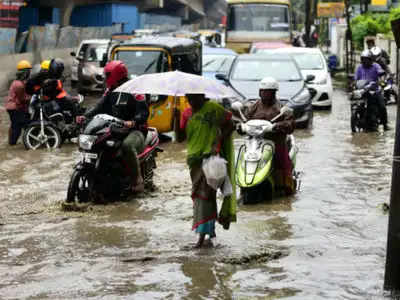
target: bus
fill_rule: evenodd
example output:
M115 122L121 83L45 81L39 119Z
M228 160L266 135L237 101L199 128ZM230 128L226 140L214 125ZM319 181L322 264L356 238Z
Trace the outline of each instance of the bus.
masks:
M279 41L286 43L291 43L292 31L291 27L290 6L290 0L227 0L228 5L226 31L226 46L239 53L248 53L252 43L257 42Z

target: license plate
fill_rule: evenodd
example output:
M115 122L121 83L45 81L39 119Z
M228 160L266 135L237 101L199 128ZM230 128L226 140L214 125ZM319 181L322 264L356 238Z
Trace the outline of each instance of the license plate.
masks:
M89 163L92 159L96 159L98 158L98 154L94 153L91 153L81 152L81 156L83 161L88 161Z

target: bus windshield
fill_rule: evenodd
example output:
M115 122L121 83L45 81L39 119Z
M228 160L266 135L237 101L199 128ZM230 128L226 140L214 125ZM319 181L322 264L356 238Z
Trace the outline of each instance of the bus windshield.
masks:
M260 4L238 4L229 6L229 16L228 31L266 32L289 32L289 7L284 5Z

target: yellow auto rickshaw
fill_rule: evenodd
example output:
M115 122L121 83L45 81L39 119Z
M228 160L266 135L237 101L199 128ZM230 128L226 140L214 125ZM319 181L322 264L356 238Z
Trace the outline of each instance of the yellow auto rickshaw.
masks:
M221 46L222 44L222 37L221 33L215 30L199 30L198 33L200 36L200 40L204 43L202 44L208 45Z
M129 76L133 78L140 75L152 73L158 73L178 70L184 72L198 75L202 75L202 43L192 39L169 37L152 37L150 38L139 38L126 41L112 47L110 51L110 60L120 60L124 62L128 69ZM174 130L179 132L179 120L183 112L189 105L186 97L178 97L158 95L146 95L150 110L150 115L148 121L148 125L156 128L161 133L169 132Z

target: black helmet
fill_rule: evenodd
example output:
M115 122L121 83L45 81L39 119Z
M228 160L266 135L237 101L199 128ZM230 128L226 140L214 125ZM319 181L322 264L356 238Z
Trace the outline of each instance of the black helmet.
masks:
M60 79L63 73L64 69L64 63L61 59L57 58L51 60L49 68L49 77L55 79Z

